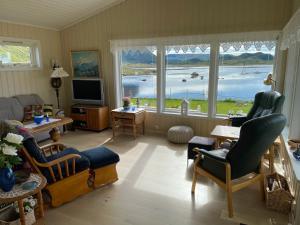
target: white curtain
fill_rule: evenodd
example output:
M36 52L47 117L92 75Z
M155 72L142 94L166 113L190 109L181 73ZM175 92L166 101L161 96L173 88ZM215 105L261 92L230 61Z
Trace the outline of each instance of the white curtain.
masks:
M293 16L283 30L283 34L281 46L281 50L285 50L287 49L298 42L299 44L300 40L300 8Z

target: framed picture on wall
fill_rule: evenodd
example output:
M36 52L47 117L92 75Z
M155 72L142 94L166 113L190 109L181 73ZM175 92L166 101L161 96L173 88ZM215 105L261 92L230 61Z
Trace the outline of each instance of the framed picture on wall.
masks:
M73 79L85 79L83 78L92 79L99 79L100 77L100 62L99 51L97 50L82 50L80 51L71 51L71 65L72 69Z

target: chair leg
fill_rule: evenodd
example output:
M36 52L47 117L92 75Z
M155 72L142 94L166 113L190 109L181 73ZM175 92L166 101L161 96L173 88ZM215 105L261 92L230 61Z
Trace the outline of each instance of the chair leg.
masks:
M273 143L269 150L269 164L270 172L273 173L275 172L274 163L275 154L274 149L274 145Z
M231 173L231 167L229 163L227 163L226 166L226 187L227 197L228 213L229 218L232 218L233 216L233 205L232 194L232 190Z
M198 175L197 174L196 170L194 168L193 176L192 187L191 192L194 193L195 191L196 184Z
M262 200L263 202L265 199L265 192L264 181L264 177L262 174L262 177L260 181L260 188Z
M231 184L230 184L228 185L227 186L227 199L228 211L228 215L231 219L233 216L233 205L232 200L233 202L232 197L232 191Z
M259 174L261 175L260 186L262 199L264 202L265 198L265 190L264 181L265 177L264 174L263 165L264 157L262 157L260 163Z

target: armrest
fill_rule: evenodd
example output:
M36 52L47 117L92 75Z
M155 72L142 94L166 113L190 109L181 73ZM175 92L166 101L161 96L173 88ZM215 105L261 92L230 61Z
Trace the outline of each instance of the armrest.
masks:
M48 168L61 163L68 162L68 160L73 159L81 158L81 156L77 154L69 154L67 155L66 155L60 158L58 158L54 160L50 161L46 163L40 163L38 162L33 158L34 163L40 167L47 168Z
M230 118L231 120L232 125L231 123L231 125L235 127L239 127L242 126L243 123L246 122L247 118L246 116L242 117L232 117Z
M70 177L69 165L68 160L72 160L72 174L75 175L76 173L76 160L77 158L81 158L81 156L77 154L69 154L57 159L50 161L46 163L40 163L33 159L34 162L38 167L47 168L49 171L52 179L55 183L57 180L57 178L52 167L53 166L57 166L59 178L60 180L64 179L64 176ZM61 163L64 163L65 175L63 175Z
M203 155L205 156L223 163L227 163L228 162L226 158L226 156L228 152L228 150L226 149L221 149L209 151L203 149L195 148L196 149L192 149L197 152L201 155Z

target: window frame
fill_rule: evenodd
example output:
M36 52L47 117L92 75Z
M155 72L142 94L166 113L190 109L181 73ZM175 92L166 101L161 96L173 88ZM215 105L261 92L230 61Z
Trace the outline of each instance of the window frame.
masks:
M121 75L120 72L121 54L123 49L133 47L156 46L157 50L157 107L151 109L147 108L146 111L162 114L166 114L183 116L178 109L171 110L165 109L165 90L164 90L166 83L166 64L165 60L166 52L166 47L172 45L189 45L210 44L210 50L209 78L208 87L208 112L204 113L192 111L189 111L188 117L224 118L228 117L225 115L217 114L217 104L218 82L220 49L221 43L228 42L249 42L272 41L276 42L274 59L273 74L277 71L278 57L276 53L278 51L279 43L278 39L279 31L267 31L265 32L252 32L228 34L210 35L175 37L158 38L148 39L118 40L111 40L110 43L113 56L115 85L116 90L115 101L116 107L121 107L122 91Z
M12 71L31 70L41 70L42 68L41 50L41 46L40 41L36 40L29 39L25 39L9 37L0 37L0 45L1 45L22 46L31 48L30 49L30 64L15 63L9 64L2 64L0 67L0 71Z

